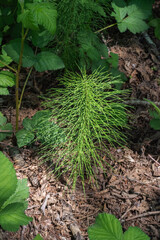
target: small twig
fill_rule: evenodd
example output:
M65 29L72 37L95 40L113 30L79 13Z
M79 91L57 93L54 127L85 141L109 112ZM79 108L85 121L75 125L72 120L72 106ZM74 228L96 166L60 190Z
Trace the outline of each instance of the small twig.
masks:
M135 179L129 178L127 175L126 177L127 179L131 181L134 181L138 183L143 185L147 185L149 187L154 189L158 191L160 191L160 188L153 186L147 183L142 182Z
M140 105L144 106L148 107L146 106L151 106L151 103L143 100L134 99L132 100L128 100L124 102L125 104L134 105ZM153 102L155 105L160 106L160 102Z
M47 203L49 196L50 198L50 193L49 195L48 193L41 207L41 209L44 215L45 215L45 210Z
M160 163L153 158L150 154L147 155L156 163L160 166Z
M13 133L13 131L11 130L1 130L0 128L0 133Z
M39 205L34 205L32 206L27 208L27 210L28 210L39 207Z
M160 211L152 211L154 212L149 212L137 215L133 217L126 219L120 221L123 222L127 222L125 221L135 220L133 219L144 217L154 215L159 215L160 213Z

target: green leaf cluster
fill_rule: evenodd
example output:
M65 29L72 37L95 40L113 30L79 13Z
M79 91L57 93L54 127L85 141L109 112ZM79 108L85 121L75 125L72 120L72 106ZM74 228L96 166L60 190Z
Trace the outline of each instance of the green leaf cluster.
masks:
M152 19L149 23L150 26L154 27L154 33L156 37L156 38L160 40L160 18L154 18L156 19Z
M47 110L41 110L43 111L39 111L31 118L33 119L26 118L22 121L24 122L22 123L24 128L20 130L16 133L17 143L19 147L22 147L26 145L31 144L34 140L38 140L39 141L43 144L49 144L56 145L60 143L65 141L65 137L63 132L60 127L57 126L51 119L51 111Z
M0 224L3 229L8 231L12 231L14 232L18 230L21 224L22 225L27 225L31 220L32 222L32 218L25 215L25 211L27 208L28 203L27 205L26 199L29 197L29 193L27 185L27 179L18 180L16 176L16 173L13 167L13 165L5 155L1 152L0 153L0 206Z
M112 79L108 73L103 71L97 70L88 76L86 72L82 70L79 74L77 73L67 72L60 80L60 88L50 90L43 104L48 109L52 109L52 116L56 118L57 124L63 128L66 136L66 142L61 144L55 149L54 146L48 145L44 146L41 151L42 156L45 160L49 160L55 157L56 161L54 169L55 173L59 174L68 172L69 175L73 182L74 187L78 176L84 183L85 176L89 178L95 179L94 171L92 167L104 169L103 164L105 164L99 154L103 146L106 150L107 154L110 154L105 143L106 141L112 146L117 144L120 145L125 142L126 137L122 130L124 128L128 128L127 121L127 116L125 112L126 106L123 102L123 98L127 93L127 91L117 90L112 87L113 84L120 82L120 79Z
M0 141L2 141L7 137L11 136L12 134L12 129L13 131L12 126L12 125L11 123L7 123L7 118L3 116L3 115L0 111Z
M15 85L15 76L12 72L6 71L0 71L0 95L7 95L9 94L8 87L11 87Z
M152 0L131 0L127 1L123 0L119 1L120 0L114 0L113 2L112 0L112 5L114 12L112 12L112 16L116 19L120 32L124 32L127 30L128 30L135 34L138 33L142 32L147 30L149 26L148 25L145 20L146 20L151 16L152 12L152 5L154 1Z
M88 232L89 238L91 240L150 240L150 239L140 228L136 227L129 227L127 231L123 233L121 224L120 222L114 215L105 213L100 213L96 218L95 224L94 224L88 228Z
M151 101L147 99L144 99L151 104L154 108L156 110L151 111L153 110L149 110L149 113L152 118L150 121L150 125L153 129L158 130L160 130L160 108L157 107L156 104Z
M72 70L77 70L77 65L81 66L82 61L84 61L87 67L91 61L93 57L96 58L98 49L96 49L96 44L97 40L95 32L98 28L105 25L105 21L109 19L109 15L111 7L110 1L102 0L92 1L94 0L62 0L57 2L57 10L58 14L57 25L57 31L55 36L55 40L56 48L63 60L67 69ZM93 44L93 36L92 39L92 45L94 45L94 48L90 49L90 53L83 48L84 44L81 45L81 41L82 35L87 35L87 31L90 36L94 34L96 39ZM99 61L99 54L96 60ZM95 56L93 55L95 50ZM90 37L88 35L87 39Z

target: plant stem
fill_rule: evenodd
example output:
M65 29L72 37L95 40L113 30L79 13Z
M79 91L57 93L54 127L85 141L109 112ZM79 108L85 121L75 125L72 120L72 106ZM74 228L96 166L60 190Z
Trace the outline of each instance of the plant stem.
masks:
M21 104L24 92L26 86L29 78L33 69L33 68L32 66L28 74L23 87L20 98L18 108L20 109Z
M18 127L19 113L19 77L22 64L22 59L23 55L24 45L25 38L28 32L28 28L24 34L24 28L22 24L22 31L21 46L19 61L18 68L16 74L16 87L15 91L16 99L16 131L18 131Z
M1 60L0 59L0 63L1 63L7 67L9 69L16 73L17 73L17 70L11 67L7 64Z
M100 32L105 30L116 25L117 25L117 23L113 23L115 24L112 24L97 31L94 33L100 33Z

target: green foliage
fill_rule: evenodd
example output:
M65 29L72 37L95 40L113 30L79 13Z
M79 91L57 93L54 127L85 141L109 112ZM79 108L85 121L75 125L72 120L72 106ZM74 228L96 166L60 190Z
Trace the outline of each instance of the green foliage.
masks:
M158 130L160 130L160 108L157 107L156 104L155 104L151 101L147 99L144 99L151 104L154 108L155 109L154 111L150 110L149 111L150 116L154 119L151 119L150 121L150 125L153 129Z
M11 123L7 123L7 118L3 116L3 115L0 111L0 141L2 141L7 137L11 136L12 134L12 125ZM10 132L7 132L8 131Z
M52 34L54 35L54 34L56 30L56 24L57 12L55 8L55 4L54 4L50 2L35 2L31 3L27 3L23 12L18 16L17 21L22 23L24 27L32 30L39 30L39 25L43 26L46 29Z
M59 13L57 23L57 30L55 38L56 48L60 54L64 62L67 69L73 70L77 69L77 65L81 66L83 60L85 64L89 64L93 57L96 58L98 49L97 51L96 45L97 41L96 34L93 33L94 31L105 24L105 20L109 18L110 6L109 1L101 0L96 1L90 0L62 0L57 2L57 12ZM89 40L91 35L92 39L88 41L92 42L89 51L89 48L86 55L86 51L83 42L81 46L81 41L85 40L86 36ZM97 62L100 59L98 54ZM95 39L93 39L92 35L95 35ZM82 39L83 34L85 38ZM95 51L95 57L93 56ZM88 56L90 53L92 56Z
M56 150L51 144L44 145L41 151L42 157L45 160L50 160L56 157L55 169L54 172L58 174L69 172L69 177L73 179L73 188L78 177L80 177L83 184L85 176L95 179L95 175L92 166L104 169L103 164L105 165L99 153L104 145L108 154L107 148L104 142L105 140L112 145L118 144L120 145L125 142L125 136L121 130L128 127L127 123L127 119L125 111L126 106L123 103L122 97L126 95L128 91L116 90L111 86L121 80L116 79L112 79L108 73L98 70L88 76L84 70L80 74L76 73L68 72L60 79L60 88L50 90L43 104L47 108L52 109L53 118L55 117L58 125L62 127L66 136L67 142L60 144Z
M127 2L123 0L119 1L120 0L115 0L112 2L112 6L114 10L114 12L112 12L112 16L114 16L117 22L120 32L124 32L128 29L130 31L135 34L138 33L142 32L148 29L148 24L144 21L147 19L151 16L152 10L152 5L154 1L152 0L140 0L142 1L136 0L131 0L127 1Z
M39 233L33 240L43 240L43 239L40 235Z
M32 218L26 216L24 212L27 208L27 204L26 200L29 196L29 193L27 185L27 181L26 179L18 180L16 176L16 173L13 167L13 165L8 159L1 151L0 154L0 167L1 165L0 172L0 224L3 229L9 231L13 231L13 232L18 230L20 225L25 225L29 223L29 221L32 221Z
M24 43L23 55L22 60L22 66L25 67L29 67L34 66L36 70L40 72L48 70L57 70L65 67L62 61L58 56L51 52L47 51L43 51L35 55L31 47L26 43ZM20 49L21 43L21 39L13 39L15 40L11 40L8 44L3 47L4 49L11 58L17 63L19 62Z
M154 18L156 19L152 19L149 23L150 26L154 27L154 31L156 38L160 40L160 18Z
M140 228L136 227L129 227L127 231L124 233L123 233L121 224L120 222L114 215L105 213L100 213L96 218L95 224L94 224L88 228L88 232L89 238L91 240L148 240L150 239Z
M66 140L63 132L51 119L51 112L47 110L48 111L39 111L31 118L33 119L25 118L23 121L23 126L24 128L18 131L16 134L17 141L18 147L22 147L26 145L31 144L34 140L38 140L39 141L43 144L49 144L56 145Z
M15 85L15 76L12 72L6 71L0 71L0 95L8 95L9 93L8 89L6 88L11 87Z

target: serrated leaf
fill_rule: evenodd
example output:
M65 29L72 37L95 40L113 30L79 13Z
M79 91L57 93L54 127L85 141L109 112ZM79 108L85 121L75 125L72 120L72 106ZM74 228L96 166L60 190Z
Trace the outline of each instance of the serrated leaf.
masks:
M52 52L44 51L42 52L38 54L37 53L36 62L34 65L35 69L39 72L42 72L48 70L56 70L61 69L65 67L63 62L60 57L59 57L53 53Z
M113 68L117 68L118 66L119 58L118 54L116 54L112 52L110 53L111 57L107 59L107 63L108 61L112 66Z
M0 111L0 126L5 125L7 121L7 119Z
M104 213L100 213L96 218L95 224L89 227L88 231L89 239L92 240L123 240L123 234L122 227L119 220L113 215Z
M11 87L15 85L15 76L12 72L6 71L1 71L0 74L0 87L5 87L3 88L7 87Z
M33 45L37 47L42 48L48 45L49 42L53 40L54 36L46 30L45 31L39 32L35 32L35 31L31 33L32 41Z
M9 92L7 88L0 87L0 95L9 95Z
M13 39L15 40L11 40L8 44L4 46L4 48L8 55L17 63L19 62L20 51L21 45L21 39ZM22 62L22 66L25 67L30 67L34 65L35 61L35 57L34 53L32 49L28 44L24 43L24 48Z
M16 175L15 170L13 167L13 165L8 159L1 151L0 154L0 188L0 208L6 200L15 192L17 184L17 179Z
M8 123L2 126L0 126L0 130L6 130L11 132L0 132L0 141L2 141L7 137L11 136L13 134L12 129L12 124L10 123Z
M148 18L151 14L152 10L152 5L153 1L147 0L145 2L137 0L130 0L128 3L128 7L124 1L122 1L114 0L112 4L114 11L112 14L112 16L114 16L117 22L120 32L123 32L127 30L127 29L131 31L133 34L138 33L144 31L148 29L148 26L144 20Z
M147 26L146 22L139 18L139 20L136 16L132 15L134 16L129 16L125 19L123 20L123 24L122 26L126 26L127 29L134 34L142 32L147 30L148 28L148 24ZM121 25L120 23L118 26L121 27Z
M112 6L114 10L111 15L114 16L117 21L117 22L121 22L123 18L127 15L127 9L126 2L124 0L118 1L120 0L116 0L112 1Z
M33 130L33 120L28 118L27 116L23 121L22 126L23 124L23 127L27 130L31 130L29 131Z
M0 60L7 64L8 65L13 61L12 58L6 55L0 55ZM6 65L0 62L0 67L4 67Z
M19 130L16 134L17 142L17 144L19 148L29 144L33 141L35 136L34 133L31 132L31 131L23 129Z
M36 113L32 118L32 125L34 128L38 127L39 123L42 123L40 122L44 121L48 120L48 122L51 116L51 111L49 110L43 110L41 111L37 111Z
M27 184L27 179L18 179L17 186L15 191L7 200L7 202L6 200L1 208L2 209L4 209L7 205L15 203L24 203L25 201L29 196L29 190Z
M124 234L124 240L150 240L150 239L140 228L136 227L129 227L128 229Z
M39 233L33 240L43 240L43 239L40 235Z
M33 17L36 24L41 25L46 29L52 34L54 34L56 30L56 24L57 12L54 4L49 2L42 2L40 3L30 3L26 4L26 7L29 9L30 13Z
M25 28L38 31L39 29L39 28L36 22L35 21L33 14L30 12L31 11L27 9L27 11L25 8L24 12L19 15L18 14L17 20L18 24L19 22L23 22L22 23L24 27Z
M28 221L32 221L32 218L26 216L24 212L26 208L26 204L18 203L12 203L14 204L10 204L5 208L1 211L0 212L0 224L4 230L11 231L12 231L14 232L18 230L20 225L26 225L30 222Z
M151 127L155 130L160 130L160 119L154 119L150 120L150 123L149 123Z

